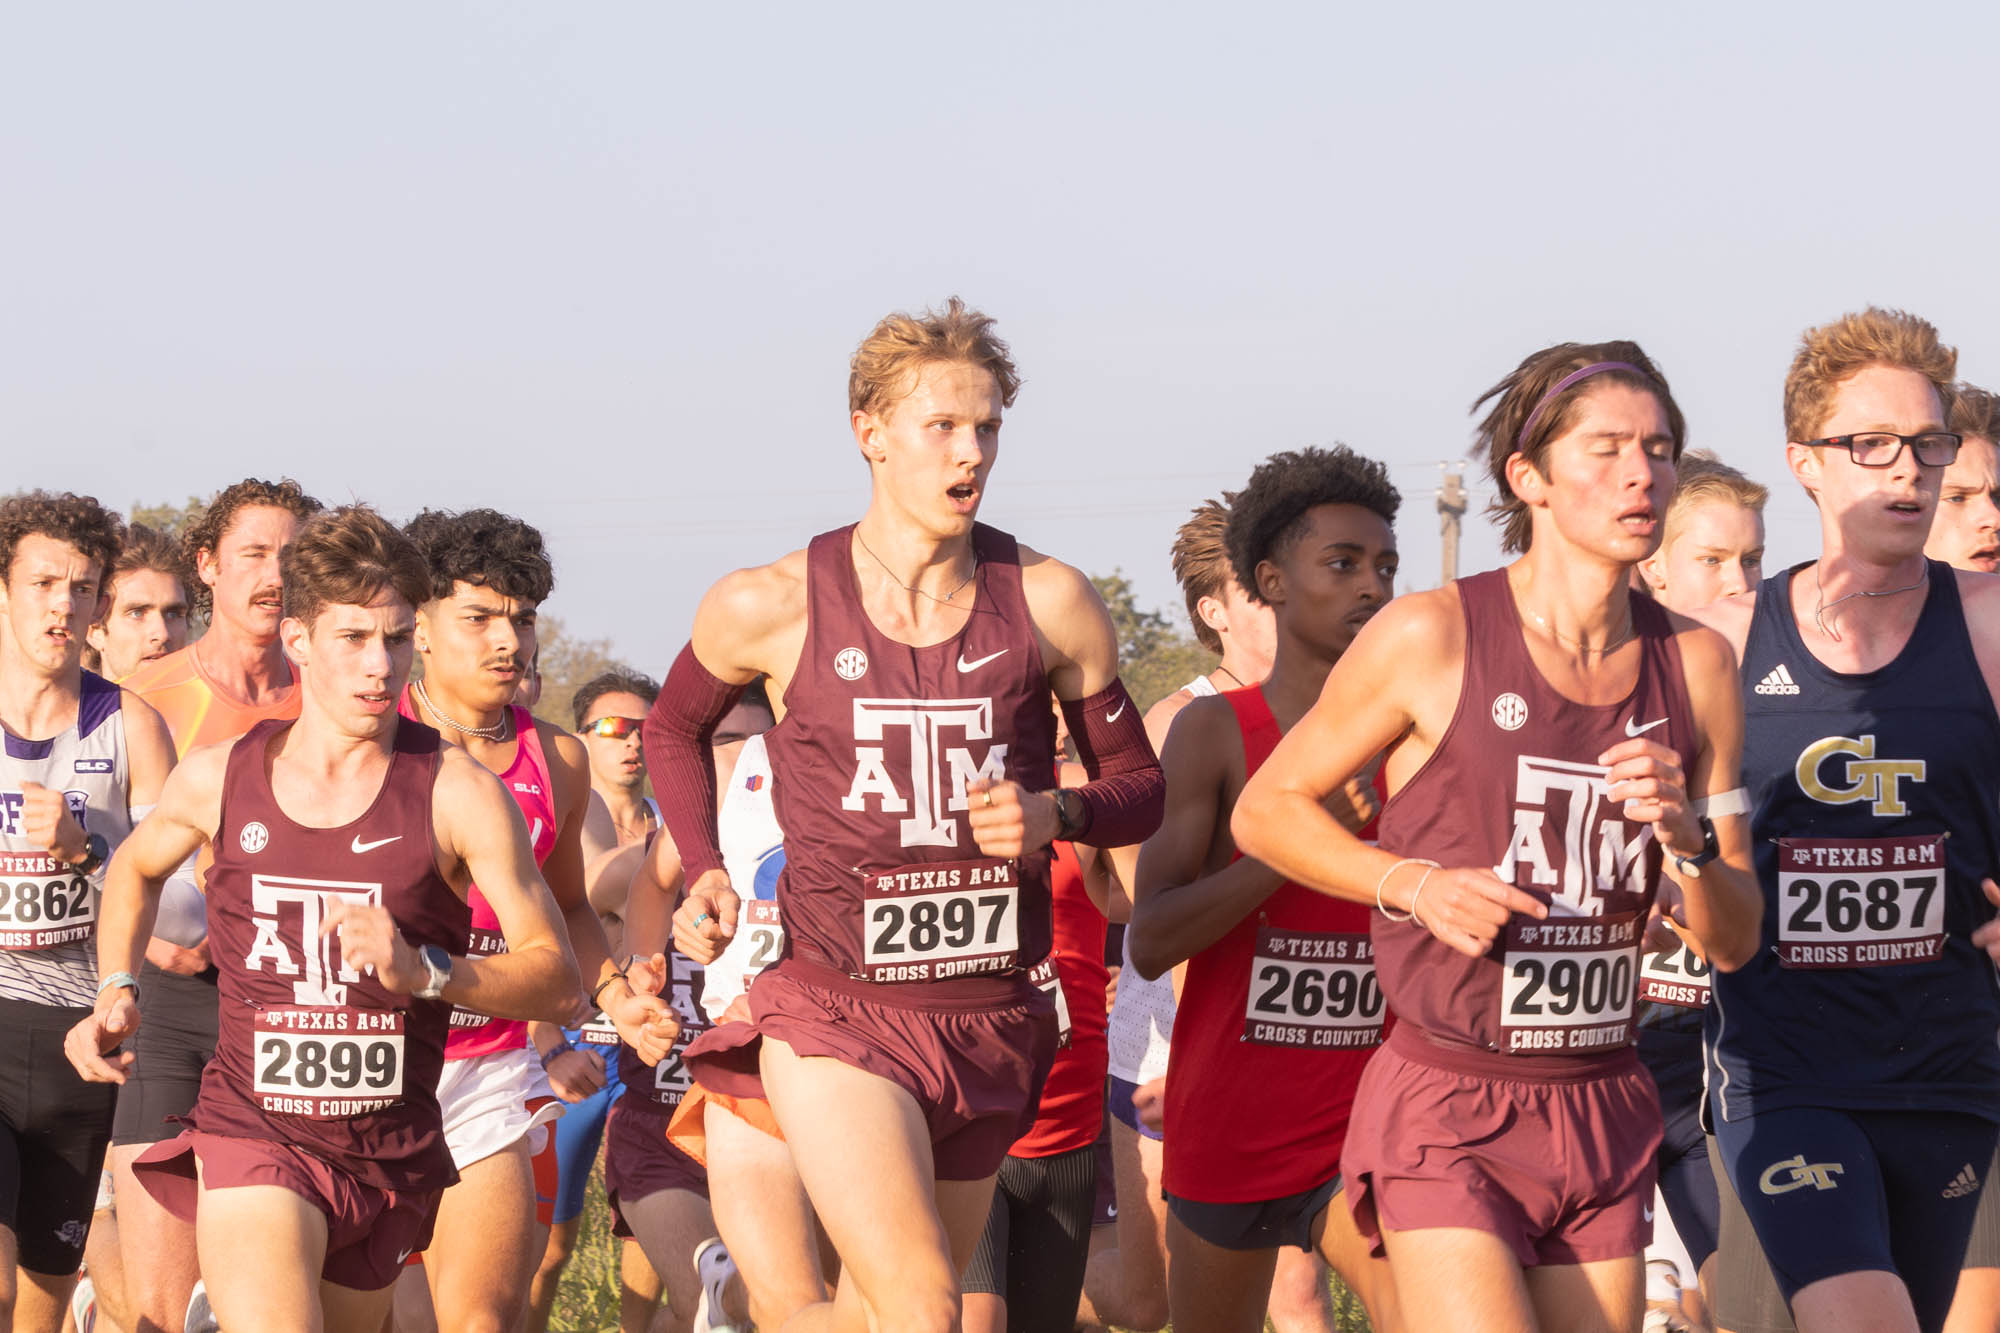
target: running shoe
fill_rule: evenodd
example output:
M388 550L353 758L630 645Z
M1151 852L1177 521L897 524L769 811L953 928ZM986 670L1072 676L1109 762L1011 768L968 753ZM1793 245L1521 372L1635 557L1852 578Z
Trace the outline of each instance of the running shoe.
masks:
M711 1237L698 1247L695 1257L695 1265L702 1284L702 1291L693 1317L693 1333L744 1333L728 1321L723 1300L725 1287L737 1270L724 1244L719 1237Z
M184 1333L220 1333L220 1327L206 1294L205 1286L199 1279L193 1289L184 1319Z
M86 1271L79 1277L70 1302L70 1314L78 1333L94 1333L96 1318L94 1283Z

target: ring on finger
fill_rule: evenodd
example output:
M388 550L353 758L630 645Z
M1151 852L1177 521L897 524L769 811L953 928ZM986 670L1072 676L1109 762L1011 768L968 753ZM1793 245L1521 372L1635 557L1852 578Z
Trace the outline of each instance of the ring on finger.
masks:
M695 919L693 924L698 927L703 923L710 919L710 915L704 911L699 913Z
M990 808L994 805L994 801L991 789L989 788L983 794L985 807Z

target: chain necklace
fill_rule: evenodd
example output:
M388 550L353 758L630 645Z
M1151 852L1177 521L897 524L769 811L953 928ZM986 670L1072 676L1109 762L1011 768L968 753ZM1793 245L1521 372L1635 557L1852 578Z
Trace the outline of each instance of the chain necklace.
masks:
M1237 689L1245 688L1244 682L1232 671L1225 666L1218 665L1217 670L1223 674L1227 675Z
M1520 608L1547 633L1561 643L1569 645L1584 653L1600 655L1607 655L1635 637L1635 628L1631 620L1630 606L1628 601L1628 624L1624 633L1616 639L1602 647L1592 647L1569 637L1556 630L1549 621L1533 609L1525 607Z
M963 591L976 577L979 563L975 552L972 572L950 592L940 598L915 585L904 583L891 567L869 547L856 526L854 530L855 540L903 590L922 596L941 605L949 605L958 592Z
M1835 609L1846 601L1859 597L1876 598L1894 596L1926 587L1929 582L1928 568L1925 575L1916 582L1899 588L1876 591L1863 589L1839 597L1829 604L1825 602L1819 565L1815 564L1816 607L1815 612L1815 621L1820 632L1836 642L1844 642L1841 635L1827 623L1825 617L1827 612Z
M482 728L465 725L446 715L430 698L421 680L412 683L411 690L421 707L445 727L459 734L489 741L501 741L507 738L511 717L510 710L503 710L500 720L491 726Z

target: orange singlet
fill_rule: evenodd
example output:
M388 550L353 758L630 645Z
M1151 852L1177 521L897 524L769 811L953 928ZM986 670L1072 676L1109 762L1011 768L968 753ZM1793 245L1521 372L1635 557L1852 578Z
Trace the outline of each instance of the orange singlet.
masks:
M236 738L264 719L296 719L302 707L295 673L293 690L281 701L257 705L241 705L222 693L200 665L193 643L154 661L143 663L120 682L160 713L170 730L177 756L183 758L194 748Z

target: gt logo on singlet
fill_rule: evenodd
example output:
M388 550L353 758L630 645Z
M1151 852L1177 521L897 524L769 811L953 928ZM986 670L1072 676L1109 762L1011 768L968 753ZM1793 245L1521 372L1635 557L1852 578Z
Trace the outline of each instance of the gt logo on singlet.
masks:
M898 825L902 847L959 845L959 822L952 816L969 808L966 786L975 779L1004 780L1007 743L988 744L976 760L971 746L947 743L954 732L968 742L990 741L994 709L990 698L952 700L854 699L853 726L856 743L855 773L841 809L852 812L910 813ZM863 743L886 740L891 727L907 731L907 764L895 765L909 774L907 796L892 776L887 746Z
M348 984L359 982L361 973L336 960L337 932L321 935L321 925L330 899L344 896L360 904L380 906L383 887L378 883L323 881L260 874L252 876L252 906L255 937L242 963L247 971L261 972L268 964L278 976L299 978L294 983L294 1003L305 1006L346 1006Z
M1802 1154L1772 1164L1759 1177L1759 1189L1765 1195L1776 1196L1809 1186L1819 1192L1838 1188L1833 1176L1844 1173L1844 1166L1838 1162L1808 1164Z
M1801 752L1794 775L1804 794L1819 802L1835 805L1869 802L1876 817L1896 817L1909 813L1903 798L1903 780L1921 784L1926 778L1926 763L1922 760L1876 759L1876 737L1867 735L1857 738L1835 736L1816 741ZM1843 786L1835 786L1827 781L1830 760L1845 755L1846 763L1834 770Z

